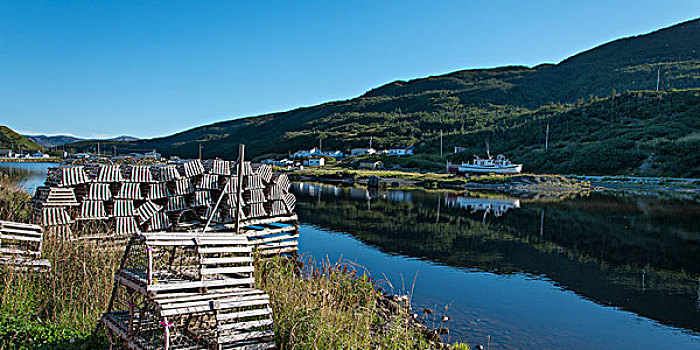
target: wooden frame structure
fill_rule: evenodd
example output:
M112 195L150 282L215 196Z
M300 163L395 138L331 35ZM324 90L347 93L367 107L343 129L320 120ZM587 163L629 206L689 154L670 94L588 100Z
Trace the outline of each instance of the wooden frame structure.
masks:
M50 269L51 265L49 261L41 258L42 253L43 233L43 228L38 225L10 222L8 221L0 221L0 264L5 265L14 270L46 272Z
M184 349L274 349L271 311L268 294L254 288L252 247L245 237L219 232L161 232L157 233L143 233L133 236L127 246L119 271L115 277L115 284L108 309L101 320L109 332L113 347L119 346L131 349L175 350Z

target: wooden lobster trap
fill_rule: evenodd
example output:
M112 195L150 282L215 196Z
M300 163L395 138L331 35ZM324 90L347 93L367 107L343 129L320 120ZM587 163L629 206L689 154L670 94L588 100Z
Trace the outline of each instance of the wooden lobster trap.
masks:
M252 248L247 239L233 234L190 232L144 233L133 237L128 245L119 271L115 277L115 285L108 311L101 320L113 337L113 344L133 349L263 349L274 348L271 311L268 294L254 288Z
M43 233L42 227L37 225L11 222L7 221L0 221L0 264L5 265L14 270L46 272L50 269L51 265L49 261L41 258L42 253Z

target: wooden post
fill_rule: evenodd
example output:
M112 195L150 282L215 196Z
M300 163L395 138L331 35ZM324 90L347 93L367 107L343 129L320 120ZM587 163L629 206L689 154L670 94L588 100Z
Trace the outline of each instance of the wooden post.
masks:
M242 212L243 176L244 167L245 159L245 145L240 143L239 148L239 156L238 173L237 196L236 200L237 204L236 209L236 223L235 228L236 234L240 234L240 213Z
M147 285L151 285L153 281L153 259L152 252L151 248L146 245L147 253L148 266L146 267L148 268L147 273Z
M657 73L657 80L656 89L657 93L659 91L660 79L660 68L658 68Z
M206 232L215 214L215 212L218 208L222 200L224 195L226 194L226 190L229 186L234 174L232 173L229 177L226 183L223 188L224 189L219 196L219 197L208 218L207 222L202 230L202 232ZM237 168L240 161L240 157L236 164L235 165Z
M440 130L440 159L443 159L443 132L444 131Z
M163 349L165 350L169 350L170 346L170 338L169 325L167 317L163 317L164 327L164 345Z

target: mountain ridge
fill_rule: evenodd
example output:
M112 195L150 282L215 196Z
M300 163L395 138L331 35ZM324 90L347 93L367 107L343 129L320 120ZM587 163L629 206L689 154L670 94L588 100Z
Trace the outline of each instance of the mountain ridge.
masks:
M119 136L113 138L101 139L93 139L81 138L73 136L67 135L44 135L40 134L36 135L25 135L21 135L44 147L49 148L57 147L77 142L87 141L91 141L95 142L100 141L136 141L140 139L135 137L125 135Z

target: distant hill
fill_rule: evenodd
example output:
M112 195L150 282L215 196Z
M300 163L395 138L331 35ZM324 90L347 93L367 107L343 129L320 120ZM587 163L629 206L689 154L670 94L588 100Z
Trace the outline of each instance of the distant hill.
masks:
M135 137L130 136L122 135L124 136L119 136L114 138L102 139L105 141L136 141L140 139Z
M700 18L643 35L616 40L573 56L557 64L543 64L532 68L519 66L467 70L409 81L396 81L371 90L357 98L261 116L233 120L199 127L169 136L147 140L114 143L121 149L156 149L164 155L197 156L200 143L204 157L235 158L237 143L249 144L248 155L257 158L286 155L290 151L313 147L321 137L325 148L345 150L367 144L371 136L375 146L381 148L402 145L414 145L419 153L403 164L409 166L442 168L446 159L439 159L439 133L445 132L444 146L448 153L454 145L482 149L485 137L515 161L526 161L526 170L540 172L573 172L611 174L625 173L700 176L700 159L692 152L682 167L669 166L675 161L671 155L661 156L657 152L677 152L676 147L694 146L700 132L690 111L697 111L697 90L700 86ZM541 143L544 138L540 129L548 119L558 134L562 123L566 124L567 143L552 144L555 150L543 154L534 148L534 137ZM615 147L621 145L633 159L618 162L598 162L592 165L577 158L590 156L617 158L621 156ZM656 90L657 76L661 93L642 93L639 99L633 91ZM93 142L81 142L73 145L86 149L95 148ZM460 161L465 154L448 156L452 161ZM630 130L628 122L643 129ZM508 134L510 143L498 142ZM682 114L682 121L667 117ZM583 154L576 151L584 149L594 153ZM561 142L552 131L552 141ZM646 134L655 135L651 140L646 140ZM533 145L529 151L524 150L526 144Z
M22 135L44 147L49 148L56 147L81 141L135 141L140 139L134 137L128 136L121 136L113 138L105 139L89 139L79 138L71 136L65 135L56 135L52 136L42 135Z
M49 148L55 147L79 141L84 141L84 139L78 138L72 136L60 135L53 136L39 135L22 135L29 139L44 147Z
M40 151L44 150L44 147L15 132L7 126L0 126L0 149L14 149L15 152L19 152L20 149L24 151Z

